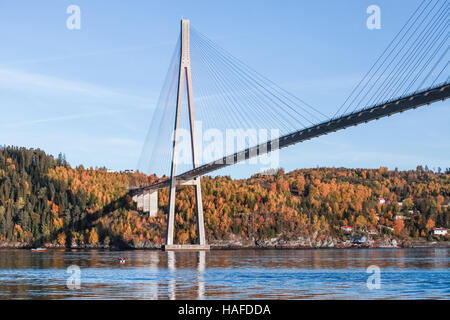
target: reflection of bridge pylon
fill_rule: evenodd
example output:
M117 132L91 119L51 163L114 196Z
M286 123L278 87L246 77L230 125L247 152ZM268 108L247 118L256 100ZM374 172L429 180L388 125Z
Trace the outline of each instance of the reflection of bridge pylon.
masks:
M194 170L198 165L198 161L196 152L195 129L195 119L193 95L190 56L189 20L181 20L181 50L178 81L177 98L174 132L173 150L172 159L170 180L169 209L167 220L167 226L166 245L162 248L165 250L209 250L209 245L206 245L204 223L201 188L200 175L188 181L177 181L176 176L178 152L180 122L181 114L184 78L186 81L187 99L188 105L190 130L192 158ZM175 201L177 185L193 185L195 189L196 206L197 234L198 244L194 245L178 245L173 243L174 233Z

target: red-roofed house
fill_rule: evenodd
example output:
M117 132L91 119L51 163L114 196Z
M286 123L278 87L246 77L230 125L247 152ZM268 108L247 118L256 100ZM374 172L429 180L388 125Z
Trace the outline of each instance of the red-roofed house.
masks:
M340 228L346 232L352 232L353 228L349 226L343 226Z

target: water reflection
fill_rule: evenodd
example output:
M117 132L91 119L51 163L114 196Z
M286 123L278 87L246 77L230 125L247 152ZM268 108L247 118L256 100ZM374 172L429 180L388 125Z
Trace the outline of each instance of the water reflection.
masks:
M147 297L145 297L146 299L157 300L158 298L158 283L157 278L158 270L159 256L157 252L153 251L152 251L150 252L149 253L149 258L150 262L148 268L150 272L154 274L154 279L152 279L148 285L148 289L149 293Z
M171 300L175 300L176 298L176 289L175 291L176 285L175 275L176 267L175 252L171 251L170 251L168 252L167 253L167 266L171 273L171 278L169 281L169 295Z
M198 288L198 293L197 297L198 299L202 299L204 298L205 290L205 286L204 275L206 260L206 254L204 251L200 251L199 253L198 251L198 265L197 270L198 274L197 278Z
M27 250L0 250L0 298L51 299L109 298L118 299L206 299L231 298L236 299L257 298L270 299L363 298L450 298L449 249L413 249L285 250L254 250L195 252L129 251L120 252L96 250L50 250L40 253L33 253ZM368 290L365 285L368 276L365 271L370 264L381 267L382 290ZM74 264L81 268L81 290L69 290L66 286L67 277L66 268ZM122 265L117 263L118 257L125 257L127 262Z
M434 258L432 258L433 266L435 268L448 268L448 263L449 259L448 258L448 254L449 250L448 249L440 248L435 248L434 251Z

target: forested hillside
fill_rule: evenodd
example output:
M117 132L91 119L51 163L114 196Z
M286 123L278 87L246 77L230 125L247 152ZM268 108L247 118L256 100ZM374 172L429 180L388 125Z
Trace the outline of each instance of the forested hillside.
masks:
M208 241L235 239L250 242L256 242L274 238L286 240L294 240L303 237L344 241L354 234L364 234L373 239L382 238L442 240L446 237L432 237L431 232L434 227L450 228L450 170L432 172L419 166L415 171L390 171L385 168L375 169L345 169L328 168L304 169L286 173L281 169L271 174L257 174L248 179L234 180L227 177L203 178L202 183L206 230ZM56 159L39 150L3 146L0 150L0 241L9 244L85 247L111 246L124 247L147 247L158 246L164 242L165 226L165 212L167 212L168 190L159 192L159 215L153 218L137 210L127 191L128 186L145 185L157 180L157 176L148 176L138 173L118 173L99 168L72 168L61 155ZM194 206L194 193L192 187L183 187L177 194L176 241L180 243L194 242L196 238Z

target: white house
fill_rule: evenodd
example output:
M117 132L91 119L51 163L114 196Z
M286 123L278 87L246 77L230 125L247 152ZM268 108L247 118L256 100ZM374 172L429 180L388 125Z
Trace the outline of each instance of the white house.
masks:
M446 228L433 228L433 235L443 235L443 236L447 235L448 231Z
M378 201L379 204L385 204L386 200L383 198L379 198Z

